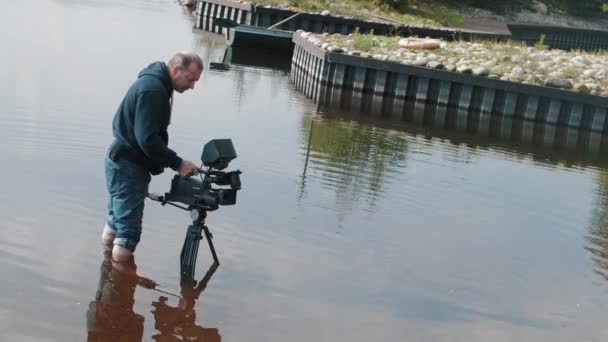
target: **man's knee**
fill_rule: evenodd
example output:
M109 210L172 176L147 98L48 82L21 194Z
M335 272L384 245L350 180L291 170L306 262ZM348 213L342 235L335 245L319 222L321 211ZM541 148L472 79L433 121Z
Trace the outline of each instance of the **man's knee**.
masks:
M106 223L104 227L101 239L102 239L102 243L105 245L112 245L116 235L116 229L115 229L111 227Z
M114 246L119 246L129 250L132 252L134 252L139 242L140 233L135 236L130 236L126 237L124 236L120 236L120 235L115 238L113 242Z
M134 257L133 256L133 251L127 248L115 244L112 250L112 257L114 261L120 262L124 262L129 260Z

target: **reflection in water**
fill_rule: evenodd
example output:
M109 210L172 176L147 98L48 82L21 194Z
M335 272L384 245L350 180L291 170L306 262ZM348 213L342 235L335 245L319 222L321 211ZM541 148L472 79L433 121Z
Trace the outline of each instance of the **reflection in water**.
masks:
M437 139L446 140L453 146L450 157L452 162L471 163L478 157L478 150L496 150L509 159L517 161L528 159L544 164L573 166L608 165L608 158L604 152L606 137L594 133L577 131L568 128L538 124L532 122L491 118L484 124L485 130L435 128L431 126L374 117L322 108L316 115L303 115L301 122L302 141L301 146L304 162L304 168L299 183L298 200L302 200L306 192L307 173L319 171L324 187L335 191L337 211L350 211L357 200L362 197L368 200L366 210L373 212L376 200L393 185L391 180L396 174L404 172L408 154L408 142L421 136L428 144Z
M496 116L480 116L476 125L463 126L449 125L450 120L445 124L438 124L430 118L424 117L418 122L388 118L380 118L349 112L340 111L320 106L319 111L323 117L341 120L350 120L391 130L398 130L413 136L422 136L428 140L435 138L448 140L455 145L465 144L470 147L483 149L496 148L520 156L529 156L536 160L553 164L578 165L585 166L589 165L602 166L608 165L608 158L606 153L608 149L608 136L604 136L598 133L578 130L561 126L550 125L514 118L503 118Z
M155 281L137 275L137 267L133 259L126 262L114 262L111 257L111 249L105 249L103 260L101 265L99 282L94 301L90 302L87 314L87 341L142 341L144 333L144 315L134 312L135 296L135 291L138 286L174 296L179 298L178 306L172 308L168 303L168 298L164 296L159 297L158 301L152 303L155 322L155 327L159 332L151 337L157 341L220 341L221 339L217 328L205 328L196 324L195 304L219 265L213 264L204 277L198 284L192 280L183 280L181 286L181 297L168 292L156 289L158 285Z
M303 130L308 130L308 136L305 167L300 184L299 197L305 192L306 168L310 168L321 172L325 185L335 191L338 211L348 211L363 193L368 200L370 209L374 207L375 202L385 189L385 178L403 168L407 156L408 144L406 137L402 134L383 130L370 125L362 125L348 121L317 118L308 115L303 117L302 124Z
M87 328L88 336L87 341L141 341L143 336L143 328L144 316L133 311L135 290L138 285L153 288L155 283L145 278L136 275L136 266L133 259L127 262L114 262L111 257L111 248L104 250L104 257L101 266L99 283L94 302L90 302L87 314Z
M596 192L597 196L592 221L589 228L589 234L587 237L588 244L585 248L593 255L591 257L595 264L595 272L608 281L608 171L601 171L598 176L597 182L598 188Z
M223 63L230 64L249 66L253 67L274 69L288 71L291 69L291 54L277 54L276 51L266 49L246 47L234 47L228 46L226 50L223 61Z
M203 279L197 285L195 281L182 280L181 285L181 295L177 307L171 307L168 303L168 297L161 296L157 302L152 303L155 309L152 311L155 319L155 327L159 332L152 337L156 341L203 341L208 342L221 341L221 337L217 328L206 328L196 324L196 316L195 305L201 294L205 289L209 281L217 269L218 264L214 263L208 271Z

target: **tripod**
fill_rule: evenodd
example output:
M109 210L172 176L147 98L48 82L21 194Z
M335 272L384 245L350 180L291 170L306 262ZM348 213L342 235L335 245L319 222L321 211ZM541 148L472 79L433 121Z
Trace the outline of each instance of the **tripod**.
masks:
M180 270L182 279L187 278L194 279L194 275L200 240L203 239L202 232L207 240L215 265L219 266L219 261L212 240L213 236L209 229L205 224L205 219L207 214L205 210L199 209L191 210L191 216L193 220L192 224L188 226L180 257Z
M174 203L165 196L159 195L151 192L148 197L153 200L159 202L163 205L168 204L189 212L193 222L187 227L186 235L180 256L180 272L182 281L187 280L194 280L195 270L199 247L200 242L203 238L203 234L207 241L214 261L213 267L216 268L220 265L212 240L213 236L209 229L205 224L205 219L207 215L207 210L200 208L185 207Z

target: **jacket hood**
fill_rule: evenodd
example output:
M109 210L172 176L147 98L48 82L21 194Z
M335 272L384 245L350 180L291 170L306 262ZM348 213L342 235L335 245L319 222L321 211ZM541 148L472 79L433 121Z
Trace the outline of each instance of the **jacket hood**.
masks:
M149 75L158 78L162 83L166 89L169 94L172 94L173 90L174 90L172 81L169 75L169 71L165 63L161 62L154 62L146 67L138 73L138 78Z

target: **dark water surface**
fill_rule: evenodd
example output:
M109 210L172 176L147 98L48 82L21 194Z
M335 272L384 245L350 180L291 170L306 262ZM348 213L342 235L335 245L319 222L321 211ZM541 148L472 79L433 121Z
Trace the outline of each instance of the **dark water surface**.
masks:
M204 142L213 138L231 137L240 156L230 166L245 171L237 205L211 213L208 219L222 264L203 292L185 291L181 298L136 286L137 279L126 277L105 262L99 239L105 217L106 195L103 174L103 157L111 138L111 118L128 85L148 62L167 59L177 49L195 49L208 61L221 62L225 48L220 40L192 33L190 17L174 2L161 0L104 1L42 0L10 2L0 13L0 124L2 173L0 180L0 341L83 341L88 333L130 336L124 340L166 340L171 335L230 341L607 341L605 316L608 311L608 172L598 152L564 151L532 143L521 147L505 140L370 121L338 113L323 113L294 89L285 70L233 65L230 71L207 71L195 90L176 97L171 133L171 146L184 157L197 160ZM144 222L144 234L136 255L137 273L160 284L160 290L180 295L178 256L189 219L186 212L148 202ZM168 191L171 171L152 180L151 190ZM201 248L197 272L201 278L210 263L207 248Z

